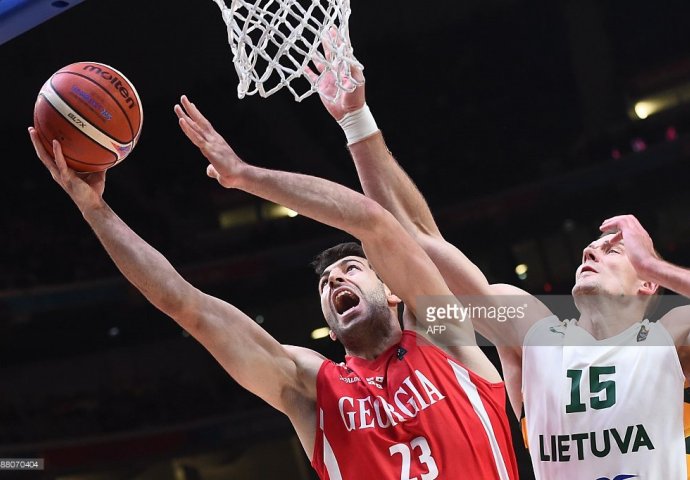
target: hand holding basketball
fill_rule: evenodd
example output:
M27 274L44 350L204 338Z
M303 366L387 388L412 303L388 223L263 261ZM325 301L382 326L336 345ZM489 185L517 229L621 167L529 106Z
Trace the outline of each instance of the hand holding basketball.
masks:
M105 171L86 174L78 174L67 165L60 143L56 139L52 143L52 155L46 148L36 129L31 127L29 132L32 143L39 158L49 171L54 179L72 199L82 212L89 207L97 206L102 203L102 197L105 186Z
M201 151L204 156L209 160L210 164L207 168L207 175L215 179L223 186L227 188L233 188L244 163L235 153L229 145L197 108L186 96L181 96L181 105L175 105L174 110L179 120L179 125L185 134Z

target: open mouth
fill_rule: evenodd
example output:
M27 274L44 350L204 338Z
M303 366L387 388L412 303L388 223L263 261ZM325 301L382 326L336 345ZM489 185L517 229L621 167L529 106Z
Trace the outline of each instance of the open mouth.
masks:
M341 289L335 293L333 300L333 304L337 313L340 315L342 315L346 313L350 310L356 307L360 302L360 298L353 292L348 289Z

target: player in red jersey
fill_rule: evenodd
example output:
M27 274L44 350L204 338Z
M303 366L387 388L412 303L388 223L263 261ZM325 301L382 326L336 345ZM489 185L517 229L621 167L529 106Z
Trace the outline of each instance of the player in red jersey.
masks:
M350 333L326 307L324 311L334 339L343 341L348 354L344 363L324 362L317 375L317 397L318 427L312 464L323 478L425 478L517 478L505 410L505 394L503 387L481 353L470 347L440 348L413 332L415 320L407 309L404 318L405 328L401 338L394 312L386 310L378 334L375 322ZM316 270L320 274L322 295L347 296L361 269L368 270L373 289L383 294L385 287L369 268L359 244L350 243L337 246L322 253L317 261ZM398 339L380 354L374 357L363 351L358 356L354 353L361 334L374 347L376 340L392 335ZM483 379L457 359L469 357L474 357L475 369L486 373ZM411 269L409 281L418 280ZM378 304L387 310L382 295Z
M339 366L308 349L282 345L234 306L201 292L184 280L162 255L134 233L104 202L105 172L80 177L66 166L58 141L53 144L53 156L43 148L34 129L29 130L37 153L56 181L69 194L121 272L155 305L201 342L237 382L288 416L321 479L403 479L422 478L517 479L517 472L505 408L504 386L495 368L477 346L471 322L446 322L445 347L438 348L413 332L418 299L443 295L446 300L453 298L434 264L391 214L371 199L337 184L309 176L254 167L243 162L186 97L176 110L182 130L210 161L207 173L225 187L241 189L285 206L321 222L346 231L359 239L368 253L346 246L328 250L322 255L319 288L322 309L333 338L341 341L346 348L347 361ZM401 300L407 305L403 332L397 318L397 307Z

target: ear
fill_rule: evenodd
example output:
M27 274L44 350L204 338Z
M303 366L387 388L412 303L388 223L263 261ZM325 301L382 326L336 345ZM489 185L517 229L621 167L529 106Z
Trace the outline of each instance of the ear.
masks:
M337 341L337 338L335 332L332 331L334 330L329 330L329 337L330 337L332 341Z
M655 283L648 281L643 281L638 290L638 293L644 295L652 295L656 293L659 287L659 285Z
M397 307L398 304L402 303L402 300L397 296L391 293L387 293L387 302L389 307Z

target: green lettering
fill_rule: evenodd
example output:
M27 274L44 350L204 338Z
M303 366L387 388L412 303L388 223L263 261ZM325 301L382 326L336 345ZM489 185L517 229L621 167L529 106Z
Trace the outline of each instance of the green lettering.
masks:
M540 455L540 460L543 461L549 461L551 460L544 450L544 437L543 435L539 435Z
M581 400L580 387L582 376L582 370L572 369L574 370L567 370L567 377L572 380L571 387L571 399L570 404L566 405L566 413L571 413L584 412L586 409L586 405Z
M592 449L592 453L597 457L603 457L607 456L610 452L609 430L605 430L601 433L603 433L604 446L603 450L598 450L596 443L596 432L590 432L590 441Z
M588 438L588 434L586 433L576 433L578 434L573 434L571 438L575 441L577 442L577 454L578 460L583 460L584 458L584 454L583 441Z
M611 433L621 452L622 453L627 453L630 441L632 436L633 426L627 426L625 436L623 440L621 440L619 433L614 427L611 431Z
M600 375L610 375L615 374L615 366L606 366L600 367L592 366L590 369L590 391L593 393L598 393L604 391L605 395L604 399L600 399L599 397L590 397L590 404L593 409L605 409L613 406L616 402L616 395L615 382L612 380L600 381Z
M569 446L566 442L570 439L568 435L558 435L558 462L565 462L570 460L570 455L566 453L569 451Z
M637 427L636 437L631 452L637 452L641 446L646 446L649 450L653 450L655 448L652 443L650 438L647 433L643 425L639 424Z

